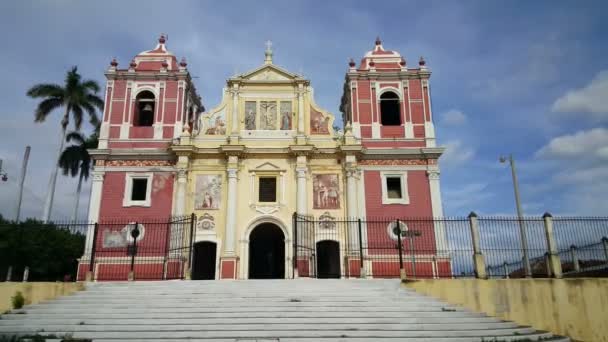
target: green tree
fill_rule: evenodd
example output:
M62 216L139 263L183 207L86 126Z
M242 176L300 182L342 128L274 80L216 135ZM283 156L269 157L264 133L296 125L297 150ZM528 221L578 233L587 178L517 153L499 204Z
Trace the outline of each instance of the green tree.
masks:
M103 100L97 95L101 89L95 80L83 80L75 65L71 70L67 72L63 86L56 84L43 83L35 85L27 91L27 96L36 99L43 99L38 103L35 113L35 122L44 122L51 112L62 107L64 108L64 114L61 123L61 127L62 131L58 155L56 160L59 161L59 157L62 153L68 125L71 117L74 122L75 130L80 130L85 111L88 114L90 123L96 126L99 121L96 112L98 110L103 111ZM43 221L46 222L49 220L52 208L57 176L58 167L54 166L52 171L43 214Z
M78 213L79 203L83 181L88 180L94 162L88 152L88 149L95 149L98 145L98 126L97 124L96 131L87 138L82 134L78 132L71 132L67 134L66 139L67 143L73 142L73 144L66 147L59 157L59 167L61 168L63 175L70 175L73 177L79 177L76 193L74 209L71 218L71 222L76 221Z

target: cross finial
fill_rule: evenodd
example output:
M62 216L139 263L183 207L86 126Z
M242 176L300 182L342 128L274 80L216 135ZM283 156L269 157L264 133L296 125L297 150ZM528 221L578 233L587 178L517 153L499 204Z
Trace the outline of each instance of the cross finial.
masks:
M266 45L265 58L265 64L272 64L272 54L273 56L272 47L272 43L269 39L265 44Z

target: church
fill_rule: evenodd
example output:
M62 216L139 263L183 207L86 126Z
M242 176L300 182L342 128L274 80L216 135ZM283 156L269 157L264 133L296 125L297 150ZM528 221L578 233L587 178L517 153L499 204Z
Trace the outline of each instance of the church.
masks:
M436 146L429 81L431 74L422 57L413 68L399 52L385 49L379 37L357 64L352 58L345 68L345 79L340 109L344 128L337 127L335 115L314 102L313 81L276 65L270 43L260 58L261 65L253 70L228 78L222 90L222 101L210 109L203 105L184 58L179 59L167 49L165 36L161 35L155 48L138 54L122 69L114 58L106 72L105 102L98 149L90 151L95 161L89 210L89 221L99 223L99 227L88 231L85 250L79 269L79 278L84 278L90 259L94 258L95 280L111 279L103 275L128 264L129 255L106 253L135 239L141 252L147 246L167 246L134 261L136 279L145 278L145 271L161 267L165 275L188 269L187 277L207 279L285 278L312 276L314 265L297 253L297 217L334 223L347 219L358 220L373 217L443 217L438 162L444 149ZM319 250L310 253L330 260L338 276L382 277L371 253L352 255L339 246L348 245L352 228L348 224L328 239L312 235L312 249L321 248L325 239L338 248L335 253ZM433 273L450 273L450 259L437 251L445 244L445 235L440 224L428 228L426 255L417 255L417 264L433 263ZM189 256L180 255L175 229L170 227L164 235L154 234L145 220L190 216L194 232L187 240ZM138 237L124 234L124 225L103 224L120 221L129 223L138 222ZM358 243L372 245L365 226ZM381 233L396 239L390 226Z

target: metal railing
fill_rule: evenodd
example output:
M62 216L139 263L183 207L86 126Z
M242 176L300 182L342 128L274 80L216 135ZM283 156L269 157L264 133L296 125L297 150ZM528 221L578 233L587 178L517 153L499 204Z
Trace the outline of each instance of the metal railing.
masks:
M608 276L608 218L542 217L527 217L522 219L510 217L478 217L472 213L468 218L390 218L386 217L372 218L339 219L326 215L315 217L294 214L294 276L307 277L405 277L414 278L495 277L500 278L584 276ZM529 257L531 273L527 274L524 259L524 246ZM522 244L521 228L523 228L526 244ZM323 241L334 241L333 247ZM329 267L331 272L324 271Z

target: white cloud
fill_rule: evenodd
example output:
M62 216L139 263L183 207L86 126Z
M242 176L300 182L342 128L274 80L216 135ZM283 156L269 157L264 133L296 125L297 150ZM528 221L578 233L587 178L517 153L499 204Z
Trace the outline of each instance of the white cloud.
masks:
M453 109L452 109L443 114L443 118L442 122L447 125L460 125L466 122L467 118L466 115L459 110Z
M445 144L446 150L440 160L443 165L456 165L461 164L472 159L475 155L475 151L472 147L463 145L462 141L458 140L452 140L454 141L449 141Z
M590 130L577 132L573 134L560 136L552 139L548 144L535 153L539 157L549 159L584 159L589 158L593 160L608 160L608 129L602 128L595 128Z
M608 95L608 70L603 70L597 74L593 80L585 87L571 90L554 102L552 109L554 112L567 113L586 113L593 119L597 120L608 119L608 101L605 100Z

